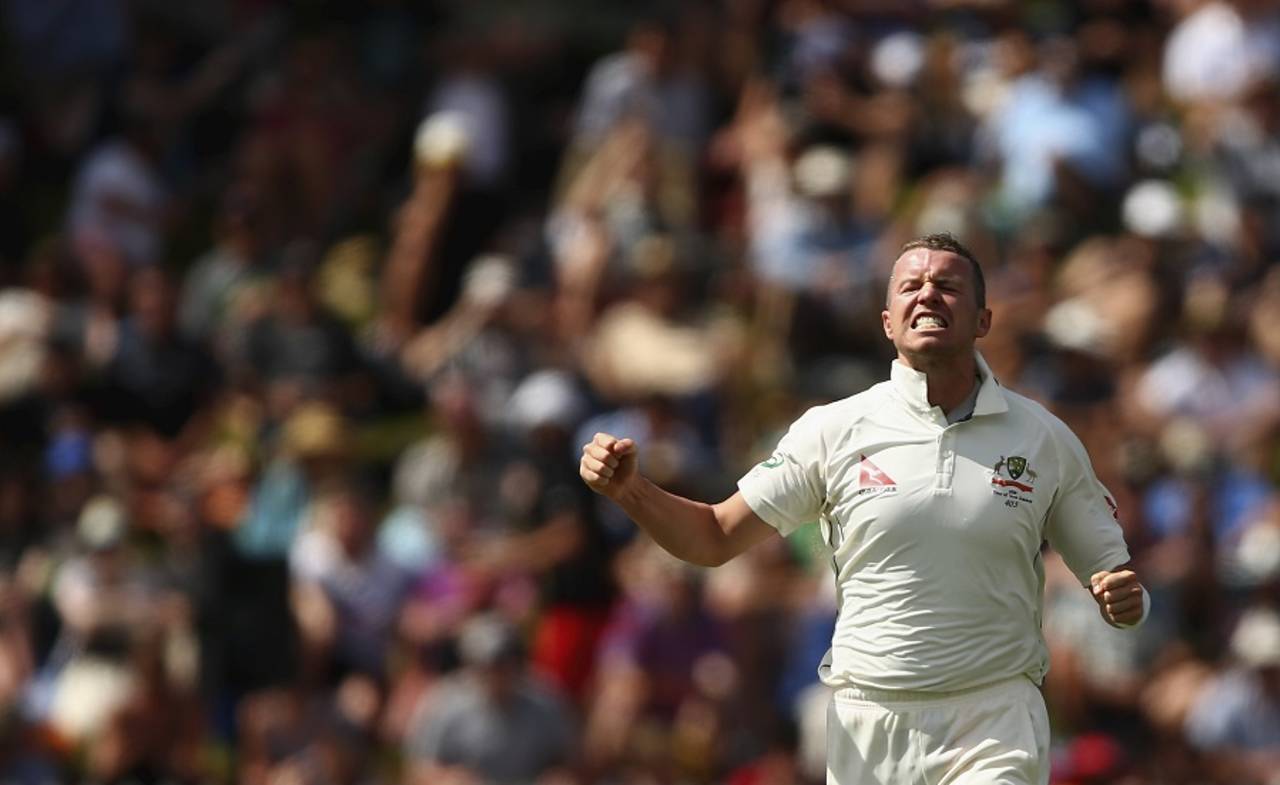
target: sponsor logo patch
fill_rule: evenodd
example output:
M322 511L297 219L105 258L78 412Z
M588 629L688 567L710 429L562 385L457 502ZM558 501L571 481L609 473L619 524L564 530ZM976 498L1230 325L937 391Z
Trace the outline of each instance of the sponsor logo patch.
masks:
M859 467L859 486L858 495L873 494L880 495L897 492L897 484L890 476L863 454L860 458Z

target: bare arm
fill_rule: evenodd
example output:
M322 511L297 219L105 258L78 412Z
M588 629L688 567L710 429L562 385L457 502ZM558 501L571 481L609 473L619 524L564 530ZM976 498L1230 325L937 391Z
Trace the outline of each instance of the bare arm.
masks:
M632 439L619 439L609 434L599 433L584 447L579 474L590 488L614 501L659 545L673 555L687 562L703 566L719 566L767 538L776 531L756 515L738 492L716 505L698 502L667 492L642 476L638 470L637 446Z
M433 285L434 265L432 255L442 231L456 189L458 176L454 168L419 170L415 177L414 190L401 209L393 243L381 281L381 294L389 325L395 335L402 338L415 328L415 309L429 286Z

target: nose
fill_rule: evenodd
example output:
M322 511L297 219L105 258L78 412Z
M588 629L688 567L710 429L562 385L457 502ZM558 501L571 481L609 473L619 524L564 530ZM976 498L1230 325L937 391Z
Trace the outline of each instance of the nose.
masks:
M921 302L938 302L941 298L941 293L938 287L930 281L927 281L922 284L917 296L917 300Z

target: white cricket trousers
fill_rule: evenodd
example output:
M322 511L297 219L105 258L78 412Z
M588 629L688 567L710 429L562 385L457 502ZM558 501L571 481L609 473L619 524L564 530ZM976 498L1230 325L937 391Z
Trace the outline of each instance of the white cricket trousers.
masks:
M1047 785L1049 778L1049 722L1044 702L1038 688L1026 677L1021 676L974 689L951 693L923 693L845 688L834 691L827 715L827 785Z

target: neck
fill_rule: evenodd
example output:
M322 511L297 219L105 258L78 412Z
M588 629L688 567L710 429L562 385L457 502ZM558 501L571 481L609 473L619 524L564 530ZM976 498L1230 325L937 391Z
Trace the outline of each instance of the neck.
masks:
M926 375L928 404L939 407L945 412L950 412L963 402L972 391L977 381L977 362L972 351L963 354L944 358L935 358L909 357L900 353L898 360L917 371Z

